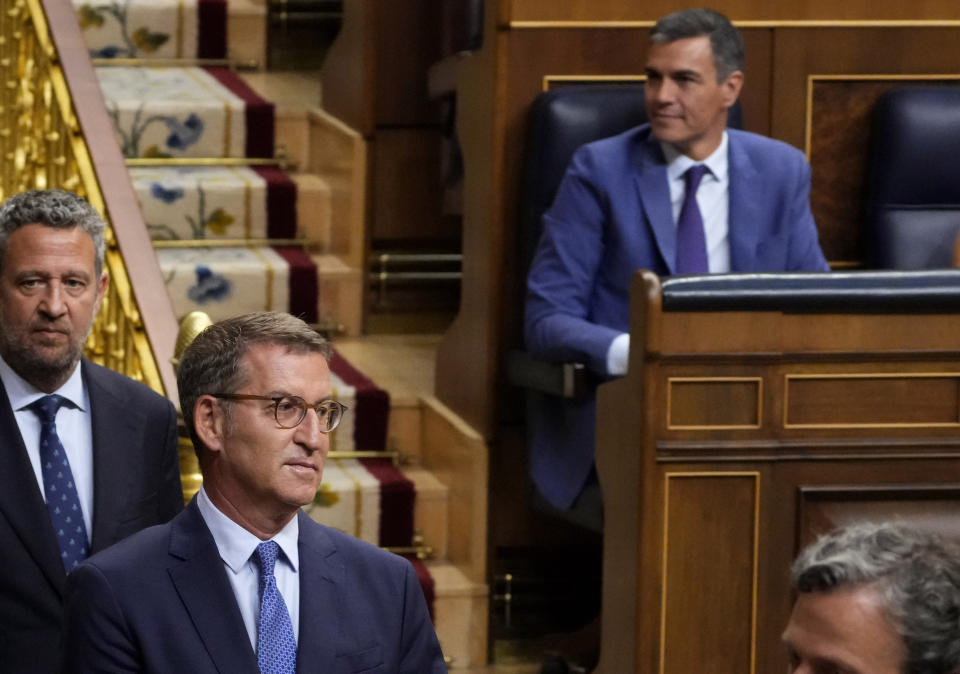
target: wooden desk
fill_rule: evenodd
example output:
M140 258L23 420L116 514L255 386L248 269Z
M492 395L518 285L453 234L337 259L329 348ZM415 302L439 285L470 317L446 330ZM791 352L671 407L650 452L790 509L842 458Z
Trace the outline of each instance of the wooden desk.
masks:
M663 311L660 279L648 272L638 272L633 284L630 374L599 389L597 463L606 505L601 672L738 674L786 672L788 667L779 640L793 603L787 569L795 555L815 534L854 520L902 518L921 526L960 531L960 315L944 310L906 314L751 311Z

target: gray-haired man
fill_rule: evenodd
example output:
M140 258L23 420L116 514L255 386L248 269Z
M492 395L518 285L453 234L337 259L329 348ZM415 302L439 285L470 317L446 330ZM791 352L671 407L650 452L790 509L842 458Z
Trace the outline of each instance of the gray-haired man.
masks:
M863 523L840 529L820 538L801 553L792 568L792 582L799 595L783 637L790 659L790 673L799 674L843 673L848 674L960 674L960 548L956 543L906 526Z
M63 593L68 572L85 557L141 529L167 521L183 507L176 442L177 420L173 404L137 382L81 358L82 350L108 284L104 263L104 221L86 201L71 193L58 190L36 190L13 196L0 207L0 453L3 467L0 471L0 602L0 668L5 672L59 672Z

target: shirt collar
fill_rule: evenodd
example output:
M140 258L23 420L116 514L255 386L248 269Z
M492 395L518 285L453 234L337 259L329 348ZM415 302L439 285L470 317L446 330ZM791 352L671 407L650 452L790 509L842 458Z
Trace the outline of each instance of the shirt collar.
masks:
M197 504L206 523L212 534L222 559L235 574L239 572L249 560L262 540L226 516L213 503L202 486L197 495ZM298 570L299 563L298 542L298 517L294 516L277 534L270 539L277 543L294 572Z
M0 378L7 393L13 411L20 411L39 399L47 395L25 380L18 374L0 356ZM83 411L87 411L89 407L88 398L84 388L81 369L78 362L68 380L58 389L54 393L66 398L74 407Z
M697 164L705 164L712 175L719 183L726 179L728 168L728 134L724 129L720 144L704 161L697 161L681 153L671 144L664 142L660 143L667 165L668 179L673 180L680 180L689 168Z

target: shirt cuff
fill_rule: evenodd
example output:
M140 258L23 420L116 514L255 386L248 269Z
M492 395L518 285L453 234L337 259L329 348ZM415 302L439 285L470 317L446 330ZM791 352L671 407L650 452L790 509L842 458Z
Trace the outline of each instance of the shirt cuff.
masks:
M629 333L620 333L611 343L607 352L606 361L608 374L619 376L625 375L627 371L629 353L630 337Z

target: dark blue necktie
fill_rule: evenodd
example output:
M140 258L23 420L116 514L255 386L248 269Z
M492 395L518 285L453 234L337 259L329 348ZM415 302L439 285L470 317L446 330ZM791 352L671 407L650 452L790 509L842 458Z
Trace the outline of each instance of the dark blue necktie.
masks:
M283 599L277 586L274 570L279 551L279 545L273 541L267 541L257 545L256 554L260 569L259 583L260 601L260 612L258 620L258 636L257 655L260 671L264 674L294 674L296 670L296 652L297 648L290 617Z
M65 570L69 572L89 555L89 545L79 499L68 458L57 432L55 419L59 408L68 401L59 395L48 395L32 403L29 408L37 414L41 422L40 445L39 449L42 477L47 506L58 541Z
M703 220L696 199L696 193L702 178L708 169L705 165L699 164L691 167L685 174L686 188L684 199L678 220L676 262L676 274L690 274L709 273L709 268Z

